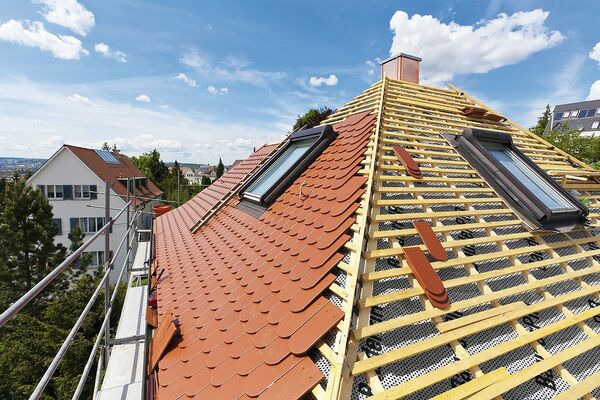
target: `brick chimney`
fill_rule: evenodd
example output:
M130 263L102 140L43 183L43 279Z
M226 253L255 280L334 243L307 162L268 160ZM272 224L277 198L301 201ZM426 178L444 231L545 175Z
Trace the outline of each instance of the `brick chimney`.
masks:
M405 81L418 84L419 82L419 65L422 60L421 58L406 54L400 53L382 62L381 63L381 77L387 76L388 78Z

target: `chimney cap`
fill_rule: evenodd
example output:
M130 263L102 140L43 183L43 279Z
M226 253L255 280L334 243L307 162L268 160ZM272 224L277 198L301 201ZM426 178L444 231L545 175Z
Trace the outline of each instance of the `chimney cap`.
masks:
M404 53L398 53L380 62L380 66L381 65L387 62L395 59L401 57L407 58L420 62L422 61L422 58Z

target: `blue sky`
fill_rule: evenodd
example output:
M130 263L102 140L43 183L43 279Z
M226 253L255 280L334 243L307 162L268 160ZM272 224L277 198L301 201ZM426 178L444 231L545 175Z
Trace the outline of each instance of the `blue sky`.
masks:
M157 147L165 159L192 162L215 162L220 156L227 162L247 156L254 146L280 139L288 131L296 115L313 106L339 107L379 79L378 61L400 50L422 57L422 81L441 87L447 80L529 127L546 105L600 97L600 44L600 33L597 28L600 2L596 1L320 1L287 2L243 1L39 0L4 0L0 12L0 156L48 157L63 143L95 147L105 141L114 142L131 156Z

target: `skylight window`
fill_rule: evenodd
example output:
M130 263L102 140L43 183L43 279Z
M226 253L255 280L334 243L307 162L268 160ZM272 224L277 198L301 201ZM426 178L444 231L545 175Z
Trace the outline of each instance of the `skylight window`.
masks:
M600 121L593 121L591 125L591 129L598 129L599 125L600 125Z
M240 190L242 201L248 202L255 206L266 208L290 186L332 141L336 135L331 126L325 125L292 133L285 143L255 175Z
M98 156L102 158L106 163L113 164L120 164L120 163L116 157L110 152L106 150L95 150Z
M449 142L470 164L507 204L532 229L541 229L565 231L575 226L585 223L588 210L581 203L513 144L511 136L507 133L467 128L462 135L455 136L447 135Z
M563 112L558 112L557 114L556 112L555 119L556 121L557 119L557 121L562 119L563 115Z

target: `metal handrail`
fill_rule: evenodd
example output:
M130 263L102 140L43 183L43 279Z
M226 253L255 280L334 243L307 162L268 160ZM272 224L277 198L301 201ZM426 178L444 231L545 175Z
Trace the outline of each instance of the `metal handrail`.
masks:
M117 214L114 218L111 219L89 239L84 242L77 250L72 253L52 271L41 280L25 294L14 303L0 315L0 327L4 326L11 319L23 308L30 302L68 267L73 263L90 244L112 226L114 222L127 208L131 202L128 202Z
M118 249L114 253L103 276L82 312L50 364L31 395L30 400L39 398L52 377L62 359L71 343L78 332L85 318L88 314L93 306L102 288L109 278L117 255L122 247L123 239ZM133 226L136 218L133 218L126 233L123 235L124 239ZM124 267L127 263L127 256L121 270L117 283L119 282L123 272ZM111 315L108 308L106 315ZM115 298L116 290L115 290L112 297ZM111 298L111 307L114 300ZM131 249L129 248L127 255L128 256ZM111 222L115 220L111 218ZM105 324L103 322L103 329Z
M103 337L103 333L106 325L112 313L114 302L116 298L117 290L115 290L112 295L110 301L110 306L106 311L105 316L91 351L77 386L76 390L73 395L72 400L77 400L81 394L83 390L97 351L100 343ZM118 285L121 280L127 264L127 256L121 268L116 284ZM133 243L135 236L133 236L129 244ZM131 251L131 247L130 246L127 255L128 257ZM98 370L101 367L100 362L98 364ZM136 219L132 218L132 223Z

